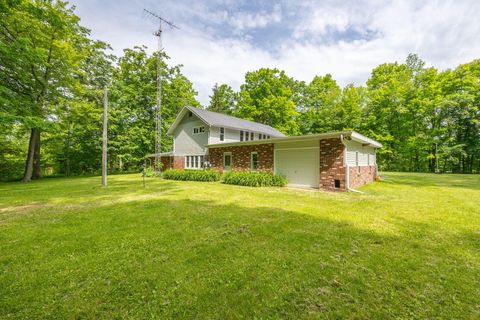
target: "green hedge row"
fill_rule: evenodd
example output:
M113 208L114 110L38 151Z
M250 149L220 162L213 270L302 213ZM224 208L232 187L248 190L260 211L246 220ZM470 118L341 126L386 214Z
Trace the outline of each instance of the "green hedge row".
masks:
M229 184L246 186L257 187L262 187L275 186L282 187L287 184L287 179L283 176L279 175L275 175L271 173L261 172L236 172L232 171L224 174L223 181L224 183Z
M287 179L283 176L265 172L238 172L233 171L223 174L223 183L236 185L256 187L262 187L275 186L282 187L287 184ZM164 179L188 181L207 181L212 182L221 180L222 176L220 172L212 170L186 170L170 169L163 172L162 176Z
M192 181L209 181L207 182L219 181L221 177L221 173L211 170L186 170L170 169L163 172L162 177L165 179L173 180Z

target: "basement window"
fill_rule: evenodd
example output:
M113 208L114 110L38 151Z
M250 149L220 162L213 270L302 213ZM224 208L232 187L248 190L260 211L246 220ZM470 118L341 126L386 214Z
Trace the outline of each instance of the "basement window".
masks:
M340 189L340 180L336 179L334 181L334 185L335 189Z

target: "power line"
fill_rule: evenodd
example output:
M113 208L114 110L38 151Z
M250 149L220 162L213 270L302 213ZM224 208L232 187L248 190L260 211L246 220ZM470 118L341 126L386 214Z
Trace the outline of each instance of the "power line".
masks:
M162 23L166 24L173 29L180 29L171 22L152 12L146 9L143 11L155 19L158 20L159 26L158 30L153 33L157 38L158 42L157 55L157 96L156 98L157 102L157 106L155 112L155 162L154 164L156 173L161 171L161 149L162 127L162 110L161 106L162 102L162 75L161 52L163 51L162 42Z

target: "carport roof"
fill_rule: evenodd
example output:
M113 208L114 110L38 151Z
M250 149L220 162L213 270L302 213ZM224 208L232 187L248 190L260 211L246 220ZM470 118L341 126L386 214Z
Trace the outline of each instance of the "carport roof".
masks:
M381 148L382 144L361 134L357 132L352 130L347 130L349 131L331 132L316 134L312 134L297 136L289 136L258 140L226 143L210 144L206 146L210 148L233 146L244 145L253 145L271 143L291 142L302 141L307 141L324 139L331 138L338 138L342 137L347 140L351 140L376 148Z

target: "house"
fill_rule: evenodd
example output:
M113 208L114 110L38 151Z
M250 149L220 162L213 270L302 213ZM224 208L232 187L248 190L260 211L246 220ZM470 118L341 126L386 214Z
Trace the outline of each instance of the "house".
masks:
M348 190L373 181L377 175L376 150L381 144L354 131L333 132L298 136L286 136L270 126L202 109L187 106L181 110L167 133L174 138L173 151L161 154L162 168L189 169L201 169L207 166L220 171L236 170L241 171L266 171L286 176L290 186L318 188L328 190Z

